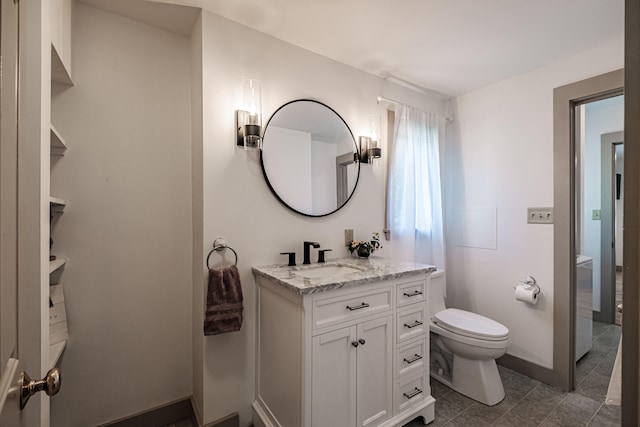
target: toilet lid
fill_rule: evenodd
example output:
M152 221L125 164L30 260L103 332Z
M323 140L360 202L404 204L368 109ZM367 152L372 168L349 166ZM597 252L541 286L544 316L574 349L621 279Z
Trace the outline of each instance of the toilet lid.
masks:
M455 333L466 336L494 340L506 339L509 331L505 326L491 319L477 314L462 310L452 308L443 310L437 313L433 316L436 324Z

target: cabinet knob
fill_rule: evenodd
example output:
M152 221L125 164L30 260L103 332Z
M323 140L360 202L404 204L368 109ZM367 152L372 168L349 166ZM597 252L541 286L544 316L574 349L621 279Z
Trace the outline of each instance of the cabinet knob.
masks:
M351 345L354 347L358 347L359 344L358 341L352 341Z
M361 345L365 345L366 341L362 338L361 337L358 341Z

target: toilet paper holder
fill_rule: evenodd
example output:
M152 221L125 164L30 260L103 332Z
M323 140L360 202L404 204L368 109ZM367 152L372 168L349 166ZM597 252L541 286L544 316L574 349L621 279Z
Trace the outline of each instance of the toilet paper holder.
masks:
M537 285L536 279L532 276L526 276L523 281L518 282L523 284L527 287L531 287L535 288L534 294L540 294L541 290L539 286L540 285ZM513 288L516 289L515 285Z

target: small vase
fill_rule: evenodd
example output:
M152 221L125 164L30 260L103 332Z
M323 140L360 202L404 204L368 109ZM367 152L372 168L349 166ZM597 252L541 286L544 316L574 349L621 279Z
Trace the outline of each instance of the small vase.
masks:
M371 253L369 249L368 248L360 247L362 248L358 248L357 252L358 256L363 258L367 258L369 257Z

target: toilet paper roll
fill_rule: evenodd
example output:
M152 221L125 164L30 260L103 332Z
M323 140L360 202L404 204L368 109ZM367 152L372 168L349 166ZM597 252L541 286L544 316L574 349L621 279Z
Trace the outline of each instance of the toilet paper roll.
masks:
M533 286L519 285L515 289L515 296L517 301L525 302L531 304L535 304L538 302L539 288Z

